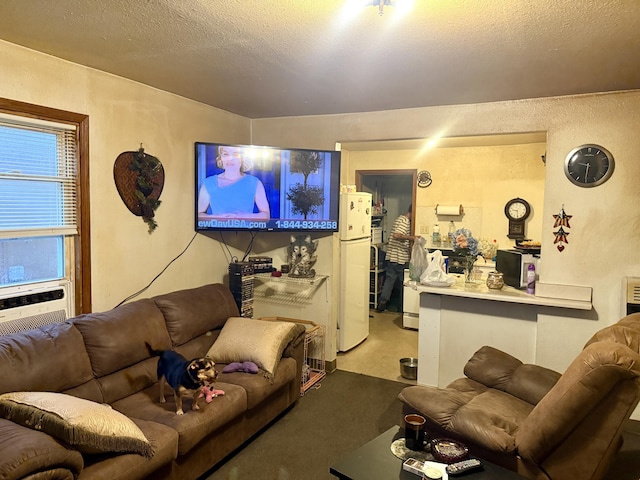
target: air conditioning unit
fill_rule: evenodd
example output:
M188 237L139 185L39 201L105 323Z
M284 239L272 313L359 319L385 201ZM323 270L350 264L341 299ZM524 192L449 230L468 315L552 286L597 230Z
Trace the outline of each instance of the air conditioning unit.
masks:
M73 315L74 302L72 284L67 281L60 281L37 284L9 287L0 291L0 335L3 335L29 329L56 322L62 322Z

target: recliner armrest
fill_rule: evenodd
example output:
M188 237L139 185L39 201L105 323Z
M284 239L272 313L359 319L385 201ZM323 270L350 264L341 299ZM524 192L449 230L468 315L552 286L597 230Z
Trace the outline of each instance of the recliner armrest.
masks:
M516 358L505 352L489 346L482 346L469 360L465 366L464 373L467 377L488 387L497 389L506 392L535 406L557 382L561 374L552 370L532 364L524 364Z

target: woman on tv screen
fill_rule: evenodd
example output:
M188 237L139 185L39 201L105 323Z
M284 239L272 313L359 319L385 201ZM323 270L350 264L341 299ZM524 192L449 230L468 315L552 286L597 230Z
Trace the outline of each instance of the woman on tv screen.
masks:
M198 219L203 220L214 218L227 218L270 219L270 209L264 186L260 179L246 173L251 167L250 160L243 155L243 148L230 146L219 146L216 161L217 166L224 170L222 173L205 178L199 191L198 200Z

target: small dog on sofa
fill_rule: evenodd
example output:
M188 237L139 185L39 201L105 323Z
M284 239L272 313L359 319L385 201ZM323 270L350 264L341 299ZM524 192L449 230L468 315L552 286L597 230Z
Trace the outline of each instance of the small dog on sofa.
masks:
M199 410L198 400L204 386L210 387L217 379L217 374L213 360L208 357L197 358L189 360L176 352L171 350L155 351L147 344L148 348L152 355L159 355L157 370L160 392L159 403L165 403L164 388L166 382L173 389L176 406L176 414L183 415L182 401L184 395L192 394L192 410Z

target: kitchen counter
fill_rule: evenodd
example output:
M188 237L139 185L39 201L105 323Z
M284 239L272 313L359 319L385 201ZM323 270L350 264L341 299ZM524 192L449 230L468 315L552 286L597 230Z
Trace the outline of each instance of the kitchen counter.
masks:
M405 282L405 286L416 290L420 292L457 297L461 297L495 301L553 307L585 310L589 310L593 307L591 301L568 298L561 298L546 296L528 294L524 291L506 285L500 290L495 290L489 289L484 281L478 281L474 283L465 283L463 277L459 276L451 287L436 287L424 285L411 281ZM556 294L561 296L561 291ZM542 289L546 291L553 289Z
M493 346L514 356L525 363L536 364L538 324L540 314L548 320L565 315L566 309L591 310L591 288L585 287L543 284L536 284L537 296L505 285L501 290L490 290L483 281L469 284L460 276L452 287L438 287L417 284L411 281L405 282L405 291L412 290L419 295L418 336L418 384L444 387L454 380L462 376L465 364L478 349L485 345Z

